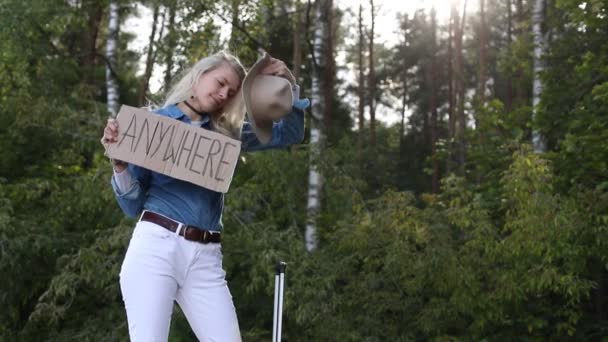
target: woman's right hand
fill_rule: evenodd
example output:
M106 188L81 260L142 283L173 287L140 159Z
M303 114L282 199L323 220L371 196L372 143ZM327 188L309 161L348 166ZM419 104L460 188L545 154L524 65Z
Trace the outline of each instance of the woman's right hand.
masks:
M118 122L113 118L108 118L107 123L103 131L102 144L105 144L117 142L118 138Z
M105 127L103 132L103 136L101 140L102 145L118 142L118 122L113 118L108 118L107 123ZM127 167L128 163L120 160L112 159L111 161L116 172L121 172Z

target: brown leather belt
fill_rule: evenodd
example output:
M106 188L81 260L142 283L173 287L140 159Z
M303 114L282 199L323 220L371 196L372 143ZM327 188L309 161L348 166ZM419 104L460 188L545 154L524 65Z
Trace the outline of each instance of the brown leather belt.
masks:
M220 243L221 239L221 234L218 232L212 232L198 227L185 225L159 214L145 210L139 220L154 223L175 233L181 224L179 235L184 237L187 240L199 242L204 244L211 243Z

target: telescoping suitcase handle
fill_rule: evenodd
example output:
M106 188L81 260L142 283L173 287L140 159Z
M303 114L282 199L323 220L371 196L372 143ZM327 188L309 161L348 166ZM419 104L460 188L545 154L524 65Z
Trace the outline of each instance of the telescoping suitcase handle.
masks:
M273 321L273 342L281 342L282 315L283 293L284 288L284 284L285 272L287 264L281 261L276 264L275 283L274 308Z

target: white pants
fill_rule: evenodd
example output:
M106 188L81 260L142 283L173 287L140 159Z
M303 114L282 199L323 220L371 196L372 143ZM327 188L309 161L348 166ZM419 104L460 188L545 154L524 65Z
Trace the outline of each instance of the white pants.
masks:
M223 268L221 247L219 243L204 244L186 240L181 236L153 223L139 221L136 226L127 251L120 273L120 286L126 310L131 341L140 342L167 341L174 301L179 304L196 336L200 341L232 342L241 341L237 318L231 295L228 289Z

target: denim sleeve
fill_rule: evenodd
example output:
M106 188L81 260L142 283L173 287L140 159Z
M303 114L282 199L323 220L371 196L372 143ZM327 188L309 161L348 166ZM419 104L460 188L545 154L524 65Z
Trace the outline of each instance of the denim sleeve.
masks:
M279 121L273 124L271 140L266 144L262 144L257 138L251 127L249 122L244 122L241 137L242 147L242 151L247 152L257 151L275 148L285 147L293 144L297 144L302 142L304 138L304 110L310 103L308 99L300 99L295 102L291 112Z
M111 178L111 182L118 204L127 216L133 218L137 217L142 211L146 196L146 193L149 185L150 171L144 168L129 163L127 171L133 175L133 179L129 188L125 191L121 192L115 181L114 177Z

